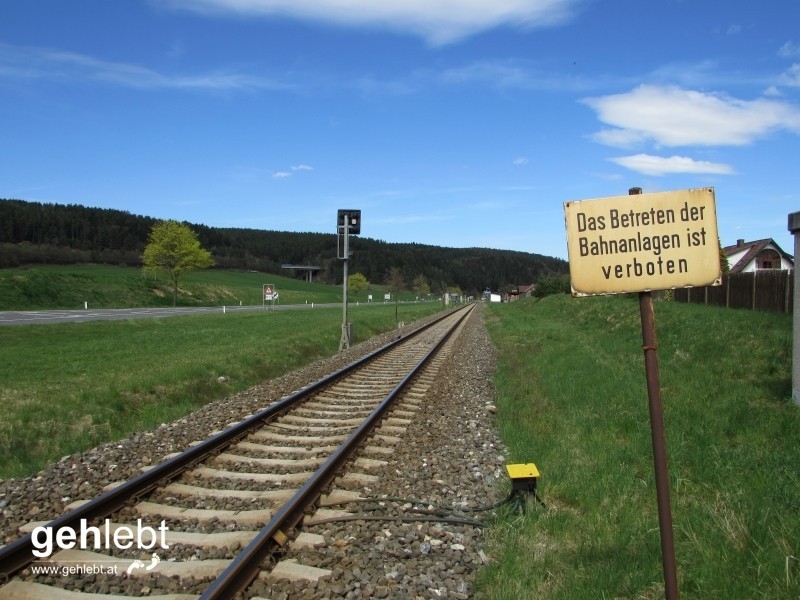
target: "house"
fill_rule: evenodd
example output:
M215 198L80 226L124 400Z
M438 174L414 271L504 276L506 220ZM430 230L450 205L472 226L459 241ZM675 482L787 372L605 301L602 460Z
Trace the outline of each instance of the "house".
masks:
M508 295L508 302L514 301L520 298L531 297L535 288L535 284L531 284L529 285L524 285L518 286L511 290Z
M740 238L735 245L723 248L729 264L731 274L756 271L768 269L785 270L794 269L793 257L781 249L772 239L770 238L748 242Z

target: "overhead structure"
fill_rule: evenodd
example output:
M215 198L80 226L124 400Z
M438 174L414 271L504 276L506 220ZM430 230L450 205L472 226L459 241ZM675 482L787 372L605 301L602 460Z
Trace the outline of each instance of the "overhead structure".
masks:
M308 283L312 282L313 275L321 270L321 267L313 265L304 265L282 264L281 269L292 271L295 276L298 276Z

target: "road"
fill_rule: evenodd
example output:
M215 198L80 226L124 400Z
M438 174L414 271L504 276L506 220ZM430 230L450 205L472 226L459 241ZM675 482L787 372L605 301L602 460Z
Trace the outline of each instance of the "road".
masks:
M249 306L185 307L151 308L64 310L12 311L0 311L0 325L52 324L61 323L82 322L96 320L112 320L142 318L158 318L174 316L261 310L273 310L271 306L265 307L258 305ZM308 309L316 307L336 307L342 304L309 304L275 305L274 310Z

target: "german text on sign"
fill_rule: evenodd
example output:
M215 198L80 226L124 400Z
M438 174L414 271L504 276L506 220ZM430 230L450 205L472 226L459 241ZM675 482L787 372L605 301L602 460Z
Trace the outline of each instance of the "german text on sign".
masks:
M609 294L720 284L720 261L714 191L712 187L688 190L623 196L568 202L564 204L571 280L574 295Z

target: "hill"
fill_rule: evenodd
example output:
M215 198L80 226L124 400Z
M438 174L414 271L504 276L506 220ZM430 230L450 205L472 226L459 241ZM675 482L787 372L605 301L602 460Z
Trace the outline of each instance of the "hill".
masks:
M93 208L77 205L48 204L0 198L0 269L33 264L63 264L96 263L138 267L151 228L158 219L117 210ZM349 271L363 273L370 282L384 282L390 269L398 269L409 289L414 279L422 274L435 295L455 286L468 294L477 295L485 289L499 290L505 287L536 282L544 276L568 273L568 264L561 259L530 253L482 248L450 248L410 243L392 243L355 236L351 241L352 258ZM205 248L212 252L218 269L252 270L283 275L282 264L308 264L320 267L316 282L334 284L341 282L341 261L336 258L337 240L334 234L287 232L230 228L215 228L189 223Z
M162 307L173 305L171 283L164 277L144 276L140 268L81 263L81 265L39 265L13 269L0 269L0 310L83 309L85 304L90 308ZM262 304L262 289L265 284L273 285L280 295L279 304L314 304L341 303L341 287L322 284L271 274L217 269L189 272L181 281L178 306L233 306L242 304L251 306ZM381 286L372 285L349 298L354 302L364 302L372 295L376 302L381 300L386 290ZM415 300L413 293L400 294L400 300Z

